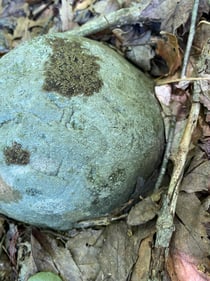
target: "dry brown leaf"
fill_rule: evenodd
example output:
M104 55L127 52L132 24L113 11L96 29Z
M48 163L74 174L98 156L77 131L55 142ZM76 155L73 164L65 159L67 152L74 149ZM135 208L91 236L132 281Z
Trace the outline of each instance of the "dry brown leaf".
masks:
M9 257L10 261L13 266L16 266L17 261L16 258L17 248L17 244L19 236L19 232L17 227L18 226L13 223L10 223L9 225L9 229L6 234L6 245L7 253Z
M83 276L84 280L95 280L97 281L106 280L126 281L131 272L138 255L138 248L141 241L143 239L155 231L152 224L148 225L148 227L143 227L134 233L131 232L129 227L123 221L118 223L115 223L99 230L93 230L89 229L76 235L74 238L69 239L66 246L69 248Z
M170 248L170 253L171 257L169 269L170 270L169 274L173 277L172 280L186 281L187 280L210 280L210 260L209 258L210 242L208 238L206 229L204 225L210 222L210 216L204 209L200 201L193 192L191 195L184 192L181 192L178 198L176 213L178 219L175 222L176 230L173 236L172 242ZM206 269L204 273L202 269Z
M149 45L139 45L135 46L129 47L128 51L126 51L125 55L128 60L129 60L142 69L142 70L147 72L151 70L151 59L154 58L154 52Z
M145 227L138 228L133 234L130 229L123 221L119 223L113 224L105 228L104 235L104 243L99 256L100 266L101 264L101 270L96 281L107 280L122 281L126 281L128 280L138 256L138 251L141 240L148 236L152 233L154 233L155 229L153 224L149 224Z
M153 234L143 240L140 245L138 254L138 258L132 272L131 281L140 281L138 280L144 281L148 281L149 276L149 272L151 259L151 247L153 240Z
M151 197L147 197L135 205L131 210L128 215L127 220L128 225L133 226L135 226L143 224L151 220L156 216L159 209L159 206L153 201L152 201Z
M206 43L210 36L210 22L208 22L203 20L199 22L197 27L196 30L195 36L194 38L193 47L196 48L197 52L201 53Z
M199 163L200 161L198 163L198 167L192 170L189 168L191 170L190 173L185 176L182 183L181 190L186 192L189 193L197 192L202 191L206 191L210 192L210 162L203 159L204 162L203 163ZM196 164L194 163L193 163L194 165Z
M206 271L205 266L201 264L196 266L194 260L190 259L190 257L182 253L181 254L177 253L173 253L173 255L169 255L169 258L167 262L167 269L170 275L170 281L192 281L190 280L197 281L209 281L210 279L207 272L204 271Z
M64 280L85 281L93 280L97 281L106 280L106 278L117 281L127 281L129 276L130 276L134 265L137 259L139 246L142 240L155 232L155 227L154 223L148 223L146 227L137 228L133 233L130 228L125 222L121 221L112 224L106 227L101 227L99 230L89 229L77 231L72 237L67 237L63 240L62 234L60 241L58 235L57 240L50 235L36 229L33 229L31 238L32 256L36 266L36 271L51 271L60 275ZM26 265L32 263L30 258L26 263Z
M1 255L0 256L0 280L5 281L15 280L15 278L13 270L10 262L6 254L2 251Z
M200 122L198 124L200 129L202 133L202 137L204 141L206 139L204 138L209 138L210 136L210 125L209 127L210 122L207 122L207 121L209 118L209 114L208 111L206 115L201 115L198 121Z
M191 103L188 91L177 88L175 86L171 96L171 100L170 107L173 115L176 116L176 120L178 121L183 120L187 118L189 114Z
M47 270L57 273L57 270L54 263L53 258L53 252L50 240L47 236L43 234L39 231L35 229L33 229L31 237L31 250L33 259L36 265L38 271Z
M147 18L157 19L161 21L161 29L170 32L174 33L177 29L178 28L182 26L183 32L184 34L188 29L189 25L189 21L188 20L191 14L194 1L195 0L187 0L177 1L165 0L159 1L161 0L151 0L150 5L142 12L141 16ZM200 0L199 7L199 17L203 13L204 13L208 14L209 10L209 4L208 0ZM185 27L187 24L187 28Z
M33 258L35 262L38 271L50 271L60 275L66 280L71 280L80 281L84 280L79 269L76 264L69 250L61 245L59 245L58 240L52 238L48 235L36 229L32 231L31 241Z
M34 260L31 253L31 246L30 242L26 241L22 242L19 242L18 245L17 261L17 265L19 269L19 280L28 280L29 277L37 272L37 268L35 264Z
M98 256L100 252L103 242L104 237L103 236L103 229L99 230L88 229L85 231L83 231L79 233L74 237L68 240L66 244L66 248L69 249L73 256L76 263L80 270L80 271L84 277L84 280L96 280L97 276L98 275L100 270L100 266Z
M168 71L167 75L173 75L176 71L181 65L182 61L182 57L180 51L179 45L176 36L170 33L165 32L161 32L162 38L156 37L152 37L151 41L156 44L156 50L155 48L156 55L160 56L166 63L168 67Z
M201 141L199 145L201 148L205 153L209 161L210 157L210 137L208 137L202 140Z

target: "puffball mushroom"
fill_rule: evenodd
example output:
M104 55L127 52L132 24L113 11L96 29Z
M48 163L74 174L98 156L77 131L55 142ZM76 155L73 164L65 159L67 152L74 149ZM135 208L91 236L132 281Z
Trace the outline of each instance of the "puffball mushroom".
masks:
M138 176L144 181L148 178L160 162L164 145L164 130L159 105L153 94L153 82L115 51L101 43L80 37L70 36L64 33L51 34L36 38L23 44L11 51L0 60L0 97L1 101L0 120L0 213L17 220L37 226L63 230L70 229L79 221L91 219L106 215L126 202L133 193Z

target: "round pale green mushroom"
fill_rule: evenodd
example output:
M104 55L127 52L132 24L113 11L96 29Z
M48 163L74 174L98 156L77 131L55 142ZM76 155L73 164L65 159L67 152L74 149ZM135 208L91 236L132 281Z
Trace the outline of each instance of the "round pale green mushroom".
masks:
M0 60L0 171L0 213L20 221L41 227L65 230L77 226L77 222L97 218L109 214L127 202L134 190L138 178L143 184L151 175L160 163L164 146L164 128L159 105L154 96L153 87L153 81L127 61L115 51L101 43L85 38L72 36L63 33L41 36L23 44L11 51Z

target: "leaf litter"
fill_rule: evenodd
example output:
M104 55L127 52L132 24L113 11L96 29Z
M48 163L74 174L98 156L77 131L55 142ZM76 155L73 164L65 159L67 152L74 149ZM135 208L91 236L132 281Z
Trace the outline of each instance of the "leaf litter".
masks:
M62 233L38 229L15 222L2 216L0 223L0 280L26 280L35 273L41 271L51 271L61 276L64 281L114 280L119 281L155 280L151 278L152 263L156 229L156 219L159 214L163 195L168 186L182 135L193 102L192 97L193 79L199 78L201 91L200 100L202 107L197 126L192 138L186 163L185 171L176 207L176 213L174 219L174 233L170 244L168 258L164 261L166 270L164 278L174 281L197 280L210 280L210 260L209 256L210 246L209 242L210 232L210 201L209 197L210 183L209 173L210 169L209 162L210 149L209 112L210 108L209 95L209 48L210 44L209 11L209 2L204 0L199 2L197 27L185 82L179 80L186 41L190 26L190 18L194 0L177 1L127 1L120 0L100 1L88 0L78 1L58 0L52 1L30 0L2 1L0 3L0 54L3 55L23 41L28 40L39 34L67 31L72 33L84 35L110 44L129 60L149 74L157 78L155 83L164 85L155 87L156 94L162 106L167 136L170 126L170 115L176 116L175 135L173 141L169 161L161 188L149 197L131 200L132 204L123 209L125 219L113 222L104 220L105 227L97 224L84 229L72 230ZM106 21L101 20L106 14ZM134 11L139 9L138 16ZM156 280L165 280L161 278Z

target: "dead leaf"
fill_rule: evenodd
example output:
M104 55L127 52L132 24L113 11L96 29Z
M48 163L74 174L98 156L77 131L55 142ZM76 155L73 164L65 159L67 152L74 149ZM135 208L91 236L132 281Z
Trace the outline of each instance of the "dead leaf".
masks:
M166 63L168 67L168 71L167 75L173 75L177 69L181 66L182 60L182 58L179 46L177 39L175 35L167 32L161 32L162 37L161 38L157 37L152 37L151 42L156 44L155 52L157 56L161 57Z
M155 231L154 224L150 223L146 227L142 227L133 232L126 224L123 220L122 222L117 222L98 230L88 229L79 233L74 237L68 240L66 247L70 250L75 261L80 270L85 281L92 280L100 281L105 280L126 281L131 273L138 256L138 250L141 240L148 236Z
M147 72L151 70L151 59L154 58L154 52L149 45L145 45L141 46L131 46L125 53L126 58L132 62L143 70Z
M142 23L128 24L124 25L119 28L114 28L112 31L115 37L115 43L116 47L120 49L124 53L126 58L146 72L149 72L151 69L151 59L154 59L155 53L152 47L149 43L150 43L150 39L152 34L158 34L159 32L160 22L156 21L149 20Z
M149 273L151 258L151 248L153 241L153 234L143 240L140 245L138 254L138 258L132 272L131 281L140 281L138 280L144 281L148 281L149 277Z
M182 120L187 119L187 118L189 114L191 103L190 96L188 90L183 90L180 88L176 88L176 86L174 86L174 88L172 92L171 99L170 107L173 115L176 116L176 120L178 121Z
M45 234L40 231L33 229L31 238L32 250L32 254L38 271L50 271L60 275L67 280L83 281L84 280L79 269L78 268L69 250L69 249L58 245L58 241Z
M85 231L83 231L79 233L73 238L69 239L66 244L66 248L69 249L73 256L75 261L81 272L84 279L82 280L96 280L100 270L100 265L99 261L98 256L101 250L101 248L104 242L103 231L103 229L99 230L88 229Z
M157 19L161 21L161 30L165 30L165 31L174 33L178 28L182 26L183 32L183 34L188 30L189 26L189 22L188 20L191 14L194 1L192 0L173 1L167 0L152 0L148 6L147 7L141 14L142 17L153 19ZM198 18L203 13L207 13L208 15L209 9L209 4L208 0L203 0L199 1L199 13Z
M181 187L181 190L186 192L189 193L204 191L210 192L210 162L206 159L202 159L203 163L198 162L197 167L192 170L189 166L189 168L190 172L184 177ZM195 162L192 163L195 165Z
M17 264L19 271L19 279L22 280L28 280L29 277L37 272L37 268L35 264L34 260L31 253L31 245L29 241L24 241L26 242L19 242L18 245L17 260Z
M201 139L200 143L199 144L199 145L204 152L205 150L206 155L209 161L210 157L210 137L206 137L208 138Z
M203 20L199 22L197 26L195 35L193 43L193 47L196 48L197 52L200 53L201 53L207 41L210 37L210 22L208 22Z
M10 262L7 256L3 251L0 256L0 280L5 281L15 280L16 278L16 277L13 270Z
M17 245L19 234L19 232L17 226L13 223L9 223L9 229L6 234L6 242L5 240L7 252L11 263L12 263L13 266L16 266L17 261L16 258L17 249Z
M131 273L134 265L137 259L138 253L139 245L142 239L146 237L154 231L153 224L147 224L149 226L140 228L136 231L132 233L123 221L119 223L113 224L107 227L104 232L104 243L99 256L100 266L101 264L101 270L96 281L103 280L108 280L121 281L127 281Z
M159 206L153 201L152 201L151 197L147 197L138 203L133 207L132 208L128 215L127 220L128 225L133 226L140 225L145 223L151 220L156 216L159 209Z
M170 277L170 281L186 281L190 280L203 281L209 281L210 279L208 276L209 274L207 273L204 265L200 264L196 266L194 260L193 260L188 256L183 253L174 253L172 256L170 253L167 263L167 269L169 273Z
M170 249L171 260L170 262L174 265L169 268L172 270L168 273L173 276L176 274L177 280L174 276L172 280L186 281L187 280L210 280L210 263L209 256L210 242L208 238L206 229L205 224L210 222L210 216L204 209L200 201L193 192L191 195L184 192L181 192L178 198L176 213L178 219L175 222L176 231L173 236ZM171 269L173 266L173 270Z

